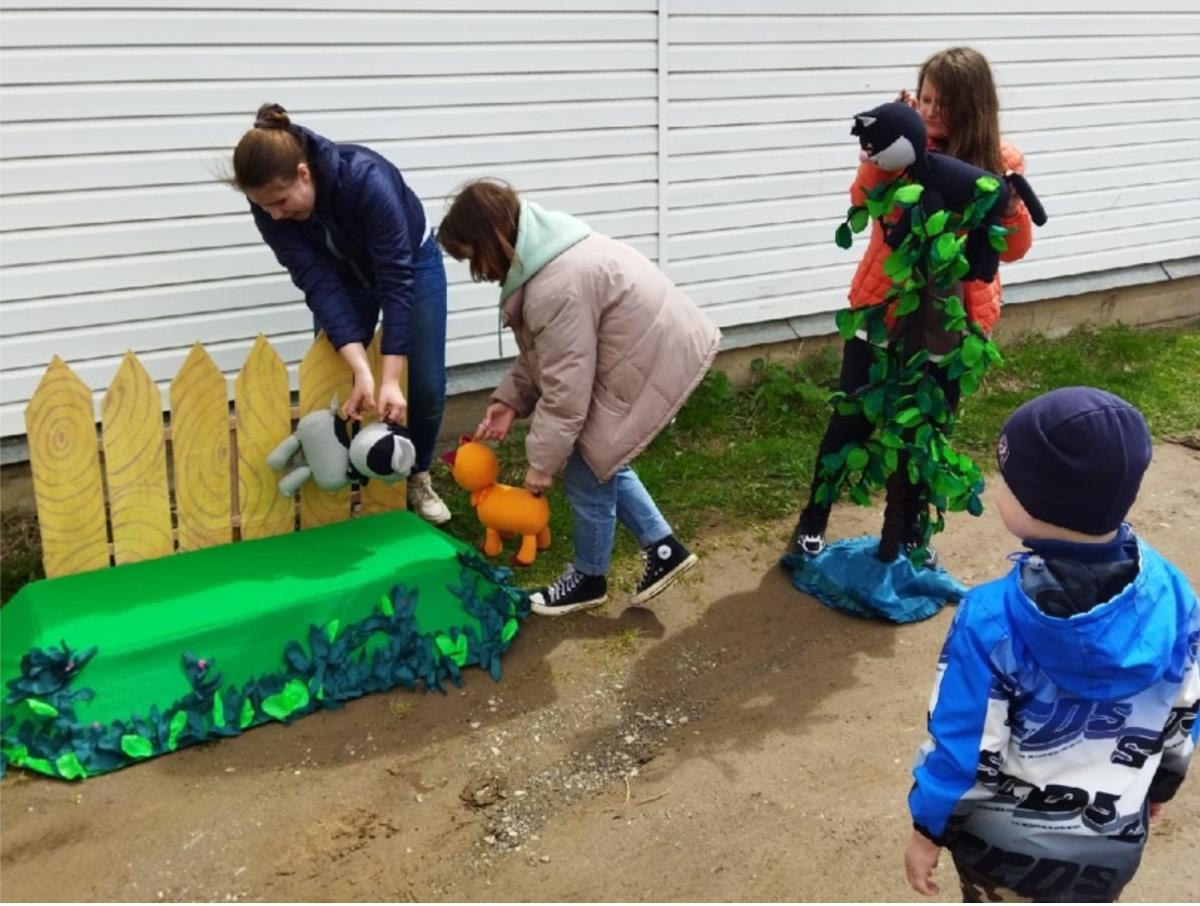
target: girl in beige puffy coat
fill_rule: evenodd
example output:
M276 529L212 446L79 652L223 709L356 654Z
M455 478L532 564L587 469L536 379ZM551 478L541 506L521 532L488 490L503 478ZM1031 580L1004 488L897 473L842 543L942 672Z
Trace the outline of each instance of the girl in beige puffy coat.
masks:
M468 261L473 279L501 283L502 322L514 332L520 354L494 394L477 434L485 439L503 440L517 417L533 418L525 444L528 466L524 485L535 494L547 491L560 468L573 515L574 559L558 581L533 593L532 606L538 614L557 615L597 606L607 601L607 576L618 519L635 535L646 554L648 566L630 602L642 605L697 563L697 557L678 541L635 472L628 465L674 416L712 364L721 335L705 314L644 256L628 245L595 233L579 219L520 199L510 185L482 179L460 189L437 232L442 247L455 259Z

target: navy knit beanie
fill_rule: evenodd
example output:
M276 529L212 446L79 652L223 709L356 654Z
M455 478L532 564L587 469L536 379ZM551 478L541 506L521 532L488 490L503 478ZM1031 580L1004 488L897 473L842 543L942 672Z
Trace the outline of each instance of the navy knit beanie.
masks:
M1151 458L1151 440L1144 418L1135 407L1115 395L1091 387L1069 387L1058 389L1026 402L1011 415L1003 427L997 446L997 460L1004 480L1028 514L1047 523L1090 535L1104 535L1118 528L1136 499L1141 480Z

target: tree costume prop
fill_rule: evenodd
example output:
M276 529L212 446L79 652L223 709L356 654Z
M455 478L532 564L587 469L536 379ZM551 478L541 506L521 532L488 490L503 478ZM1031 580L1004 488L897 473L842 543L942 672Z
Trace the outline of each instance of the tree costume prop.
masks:
M1017 191L1038 226L1046 222L1045 212L1026 180L1016 173L1000 177L939 152L926 150L928 136L918 113L906 104L889 103L855 116L851 134L859 138L863 159L898 175L868 191L866 204L851 206L834 239L844 249L873 219L879 220L890 249L884 270L894 283L880 304L839 311L836 321L843 339L865 336L875 355L868 383L851 392L836 391L830 401L843 415L861 415L876 429L865 443L850 442L822 458L816 501L830 506L845 493L858 504L869 505L871 492L886 486L889 503L879 540L862 538L832 544L816 557L788 555L783 558L795 585L828 605L862 616L880 616L898 622L925 619L949 600L960 600L966 589L943 570L925 568L930 538L944 529L946 510L982 514L983 477L973 460L950 445L956 415L937 377L955 384L963 397L974 394L988 369L1002 360L994 343L968 317L962 301L962 280L994 280L1008 231L998 223L1011 191ZM907 558L899 554L913 530L919 540Z
M71 780L106 772L199 742L230 736L267 721L287 722L367 693L401 687L443 690L445 680L461 685L463 666L477 664L499 680L501 659L529 610L527 594L511 584L511 571L490 566L467 546L432 528L411 512L392 512L259 540L247 541L29 584L0 611L0 674L6 695L0 705L0 770L12 765Z
M280 493L291 498L310 477L322 490L332 492L346 487L352 482L363 486L373 477L389 485L405 479L415 463L415 450L406 428L390 423L376 422L363 427L338 415L338 401L335 394L328 409L311 412L300 419L295 432L279 444L267 457L267 463L275 471L288 470L278 483Z
M547 500L524 489L497 483L500 467L494 451L487 445L468 436L462 436L456 449L442 455L442 459L450 465L456 483L471 493L470 501L485 529L484 553L491 557L497 557L502 552L502 539L518 536L522 539L520 548L512 560L515 566L530 566L535 562L537 551L547 549L552 541L549 523L550 513Z

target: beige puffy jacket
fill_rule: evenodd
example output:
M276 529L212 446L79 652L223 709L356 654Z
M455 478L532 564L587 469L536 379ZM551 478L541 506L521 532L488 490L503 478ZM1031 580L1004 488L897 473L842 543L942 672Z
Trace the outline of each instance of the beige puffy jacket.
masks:
M543 265L504 301L501 321L513 331L521 353L492 397L513 407L521 417L533 416L525 447L529 465L550 474L557 473L575 447L598 478L605 481L642 451L674 416L712 364L720 344L720 330L656 266L631 246L592 232Z

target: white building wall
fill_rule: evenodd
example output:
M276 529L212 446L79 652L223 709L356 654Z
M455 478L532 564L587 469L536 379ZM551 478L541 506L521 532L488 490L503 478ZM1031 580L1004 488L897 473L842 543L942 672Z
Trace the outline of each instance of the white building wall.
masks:
M846 253L832 243L856 160L849 116L913 86L917 66L929 53L953 43L970 43L991 58L1001 86L1004 132L1027 153L1029 178L1052 216L1027 260L1003 271L1010 298L1052 295L1055 279L1169 261L1191 266L1200 249L1200 14L1194 0L1149 0L1142 4L1007 0L1002 12L982 14L965 0L896 4L862 0L823 4L783 0L356 0L335 11L323 0L5 0L0 27L0 437L23 434L23 408L52 354L61 355L99 395L130 348L165 389L193 342L202 341L231 378L261 330L295 370L311 338L307 308L256 233L241 196L215 180L261 101L279 101L301 123L337 140L370 143L399 165L437 222L447 193L469 177L499 175L545 204L568 210L663 261L671 275L729 331L801 317L822 325L841 304L861 247ZM453 372L490 380L488 364L513 353L511 341L497 333L494 286L472 286L463 267L448 261L451 284L448 360Z

